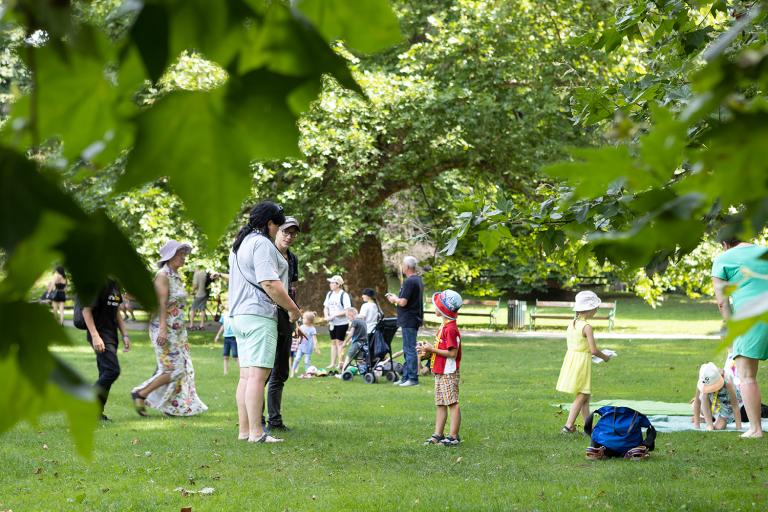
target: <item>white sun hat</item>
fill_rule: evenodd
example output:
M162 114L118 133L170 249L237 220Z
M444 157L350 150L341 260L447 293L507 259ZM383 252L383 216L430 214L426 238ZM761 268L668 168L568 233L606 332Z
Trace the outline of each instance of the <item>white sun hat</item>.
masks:
M171 239L166 242L159 251L160 260L157 263L158 267L162 267L168 260L172 259L179 250L183 250L188 254L191 252L192 248L190 244L184 243Z
M699 381L697 387L702 393L712 393L721 389L724 384L724 379L718 367L713 362L708 362L708 363L701 365L699 373Z
M583 291L578 293L575 298L575 304L573 310L575 312L581 312L590 311L598 308L601 303L601 299L592 291Z

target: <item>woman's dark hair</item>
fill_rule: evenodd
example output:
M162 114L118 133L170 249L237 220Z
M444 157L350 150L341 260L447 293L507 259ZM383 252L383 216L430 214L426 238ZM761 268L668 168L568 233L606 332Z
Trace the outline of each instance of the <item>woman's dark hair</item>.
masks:
M239 231L233 244L233 251L237 252L242 242L247 235L255 231L258 231L268 237L268 225L269 221L281 226L285 221L285 215L281 206L271 201L262 201L254 206L249 215L248 223Z
M62 277L66 278L65 270L63 266L59 266L55 267L55 272L59 274Z

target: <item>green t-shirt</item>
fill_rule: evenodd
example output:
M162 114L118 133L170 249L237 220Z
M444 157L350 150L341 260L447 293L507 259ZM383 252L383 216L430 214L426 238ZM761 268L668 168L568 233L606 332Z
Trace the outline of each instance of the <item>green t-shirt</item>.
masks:
M734 311L737 311L742 304L762 294L768 293L768 279L763 279L752 277L745 277L741 269L745 267L754 273L768 275L768 260L759 258L768 251L768 247L754 245L731 248L715 258L712 268L712 276L738 285L737 290L731 295Z

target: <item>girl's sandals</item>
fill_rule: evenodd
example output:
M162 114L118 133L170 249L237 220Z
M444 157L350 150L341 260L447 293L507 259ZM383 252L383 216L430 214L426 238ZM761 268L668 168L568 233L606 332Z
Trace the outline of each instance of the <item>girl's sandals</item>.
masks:
M646 446L641 445L627 451L624 456L625 459L636 460L642 460L648 458L650 455Z
M137 413L138 414L143 417L147 417L148 415L146 411L145 403L146 397L142 396L138 391L131 391L131 397L133 401L134 407Z
M435 434L434 434L426 440L423 444L425 446L436 444L441 444L445 437L441 435Z
M264 443L278 443L283 442L283 439L273 437L265 432L262 436L256 439L248 438L248 442L261 444Z
M458 446L460 443L460 438L456 438L449 436L447 436L441 440L441 444L446 447L453 446Z
M588 447L586 450L586 459L591 460L601 460L605 458L605 447Z
M561 430L561 433L568 434L573 434L577 433L576 427L575 426L571 427L563 426Z

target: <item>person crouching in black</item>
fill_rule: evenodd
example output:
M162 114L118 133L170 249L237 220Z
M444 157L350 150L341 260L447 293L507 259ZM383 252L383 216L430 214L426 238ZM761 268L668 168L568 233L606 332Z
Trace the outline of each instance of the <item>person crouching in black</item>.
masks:
M131 346L124 321L118 309L123 300L120 289L116 282L110 279L90 307L83 307L83 316L87 329L87 338L96 353L96 359L99 377L95 384L98 390L98 396L101 403L101 421L109 421L108 417L104 415L104 410L112 384L116 381L120 374L120 367L117 355L118 347L118 329L121 333L124 345L124 352L128 352Z

